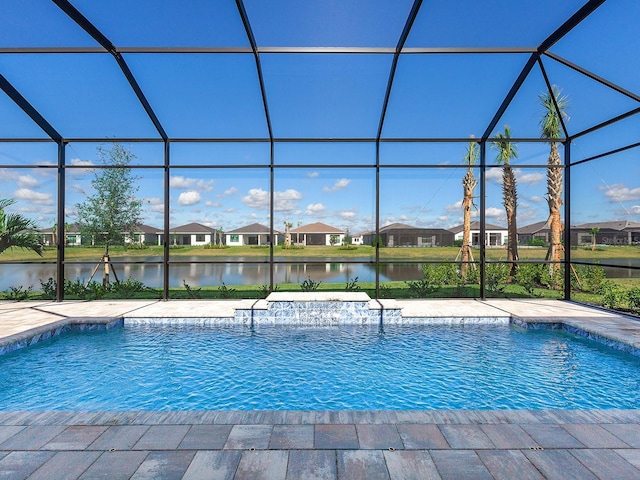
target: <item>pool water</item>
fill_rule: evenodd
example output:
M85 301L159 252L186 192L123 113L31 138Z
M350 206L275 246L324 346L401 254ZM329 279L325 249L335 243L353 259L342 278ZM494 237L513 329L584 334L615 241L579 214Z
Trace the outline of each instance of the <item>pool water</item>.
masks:
M90 410L318 409L449 409L640 408L640 358L558 331L526 331L510 326L420 326L313 328L263 327L252 329L244 327L222 328L127 326L106 331L69 333L0 357L0 410Z

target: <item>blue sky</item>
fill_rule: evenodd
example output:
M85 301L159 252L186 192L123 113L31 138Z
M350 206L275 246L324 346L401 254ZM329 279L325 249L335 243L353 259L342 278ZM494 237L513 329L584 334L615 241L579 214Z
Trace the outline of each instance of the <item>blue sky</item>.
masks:
M375 138L393 55L263 53L260 57L273 133L276 138ZM173 138L201 138L268 139L268 132L254 57L247 53L208 54L124 53L124 57L167 133ZM505 55L474 54L401 55L382 132L382 139L427 137L461 139L481 136L530 55L517 53ZM0 54L0 72L65 138L158 138L158 134L110 54ZM320 221L355 233L375 228L375 169L362 167L375 165L375 144L371 141L334 143L284 142L275 143L274 224L279 229L284 221L303 224ZM229 230L254 222L269 224L269 142L171 143L170 219L172 226L196 222ZM258 46L310 46L395 47L412 2L406 0L344 1L244 1ZM461 223L462 163L466 142L404 143L385 141L380 146L380 224L401 222L419 226L447 228ZM579 0L520 2L503 0L471 1L424 0L405 47L535 47L585 2ZM145 2L76 0L71 2L117 46L246 47L250 45L232 0L180 2ZM632 0L608 1L550 50L635 94L640 94L640 41L634 20L640 15L640 4ZM572 168L572 224L623 219L640 221L640 165L636 148ZM48 227L55 221L56 185L55 169L30 167L56 164L57 152L54 144L0 143L0 197L16 198L16 209ZM10 7L0 22L0 47L96 46L95 42L48 0L26 0ZM576 72L546 56L542 62L551 82L560 86L570 99L568 130L573 134L638 107L640 102ZM515 162L519 196L518 224L522 226L547 219L545 168L549 146L542 143L519 143L519 157ZM541 109L536 96L546 88L540 69L536 66L499 122L494 134L509 124L514 137L538 137ZM75 205L89 192L98 143L70 142L66 152L67 164L84 168L68 169L66 188L67 222L74 221ZM575 161L638 142L639 115L573 141L570 156ZM145 223L163 226L162 168L137 169ZM0 137L11 139L47 137L6 95L0 94ZM505 225L500 186L501 170L494 166L495 150L488 148L486 216L489 223ZM124 142L137 155L136 165L162 167L163 144ZM179 168L189 166L225 164L236 168ZM397 165L423 165L429 168L403 169Z

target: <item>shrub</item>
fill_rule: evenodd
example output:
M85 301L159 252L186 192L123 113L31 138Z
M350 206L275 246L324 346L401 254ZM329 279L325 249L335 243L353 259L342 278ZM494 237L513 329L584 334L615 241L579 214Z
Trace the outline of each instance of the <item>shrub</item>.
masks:
M579 275L584 291L596 293L600 293L601 290L606 279L606 274L604 268L600 266L584 265L585 266L580 266Z
M301 288L303 292L309 292L316 291L322 282L316 282L309 277L309 278L301 283Z
M55 280L50 276L47 280L43 282L40 278L40 282L42 291L42 299L55 300L56 298L57 284Z
M201 288L193 288L189 285L186 282L184 278L183 280L183 284L187 292L188 297L191 299L201 299L199 291L200 292Z
M485 269L485 277L487 290L492 294L502 294L506 286L509 275L510 265L505 263L487 263Z
M236 291L236 289L234 288L227 287L224 282L223 282L221 286L218 289L221 298L226 299L228 299L233 298Z
M606 281L602 287L602 305L606 308L617 309L621 309L627 299L627 296L622 288L622 287L611 281Z
M630 310L636 314L640 314L640 288L635 288L627 291L627 300Z
M120 298L132 298L135 293L143 292L151 289L136 279L129 277L123 282L117 282L112 284L110 289L112 293L116 294Z
M527 263L520 263L517 267L515 278L516 283L524 288L526 293L531 296L535 296L534 289L536 286L541 285L542 269L544 269L544 265Z
M345 291L355 291L360 290L360 286L358 284L357 286L358 278L357 276L346 283Z
M26 290L24 287L20 286L15 287L11 286L8 291L3 292L3 298L7 300L23 301L27 299L29 295L33 288L34 287L30 285Z

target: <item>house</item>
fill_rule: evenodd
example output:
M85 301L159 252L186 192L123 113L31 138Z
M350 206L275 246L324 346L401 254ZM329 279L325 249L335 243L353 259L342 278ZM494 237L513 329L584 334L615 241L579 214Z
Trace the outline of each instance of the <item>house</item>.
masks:
M544 245L548 245L550 236L550 229L545 220L541 222L537 222L517 229L518 237L518 243L521 245L528 245L535 242L540 243L541 241Z
M394 223L381 227L379 230L380 245L386 247L421 247L444 246L452 246L454 242L453 234L448 230L440 228L425 228L417 227L401 223ZM363 237L363 243L371 245L375 244L376 231L365 233Z
M229 231L225 233L226 244L230 246L236 246L253 245L258 246L265 245L269 245L271 241L271 233L270 228L258 223L253 223L253 224ZM278 236L280 232L274 231L274 245L278 245Z
M588 223L578 225L571 227L571 245L590 245L594 242L591 232L594 229L598 229L596 236L596 243L608 245L631 245L640 243L640 222L636 222L624 220Z
M79 227L77 223L65 224L65 246L80 246L82 242L82 238ZM57 241L57 237L59 233L56 226L40 230L42 237L43 244L46 246L56 245Z
M485 223L485 246L502 246L506 244L508 240L508 231L506 227L497 226L489 223ZM480 246L480 222L474 220L471 224L471 246ZM463 235L464 225L459 225L449 229L454 235L455 241L463 241Z
M344 239L345 231L325 224L320 222L309 224L290 230L292 241L293 242L308 246L315 245L341 245Z
M169 232L170 236L170 245L180 245L201 246L213 243L217 243L218 235L218 231L210 227L197 223L190 223L188 224L171 228ZM162 232L159 232L159 243L162 244L163 236Z
M131 232L124 233L124 243L129 244L133 243L137 244L156 245L161 245L160 238L161 231L158 228L143 224L139 224L133 228L133 238L131 238Z

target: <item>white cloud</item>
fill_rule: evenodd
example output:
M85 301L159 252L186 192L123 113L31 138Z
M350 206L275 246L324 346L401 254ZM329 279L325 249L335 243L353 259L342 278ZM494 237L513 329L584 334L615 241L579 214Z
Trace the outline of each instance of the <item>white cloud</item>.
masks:
M208 199L205 203L205 204L207 207L211 207L216 208L222 206L222 203L220 202L213 202L209 200Z
M35 178L29 175L22 175L18 177L17 186L23 188L33 188L39 185L39 181Z
M201 198L200 194L196 191L188 191L180 193L178 200L178 204L182 206L188 206L196 204L200 202Z
M89 160L82 160L78 158L70 160L69 164L75 167L88 167L84 168L74 169L71 171L76 174L85 174L94 170L90 167L96 166L93 162Z
M541 182L546 179L546 175L542 173L538 172L534 172L528 171L530 172L524 174L525 170L519 169L515 169L514 172L515 173L517 182L521 184L537 184Z
M14 198L28 201L31 203L38 205L53 205L54 203L52 194L36 192L32 190L26 188L22 188L15 191L13 195Z
M144 200L148 205L149 203L149 210L153 212L160 213L164 212L164 202L162 198L158 197L152 197Z
M497 183L501 184L502 182L502 175L503 173L501 168L488 168L486 171L486 177L485 177L487 181L494 181Z
M339 212L339 216L344 219L346 220L350 220L355 218L356 216L356 212L352 211L341 211L343 212Z
M450 204L444 207L446 212L456 213L456 214L462 211L462 200L460 200L452 204Z
M236 193L237 193L238 189L235 187L231 187L223 192L223 195L226 196L232 195Z
M629 201L635 201L640 200L640 187L638 187L631 189L623 184L614 184L609 186L602 186L598 188L601 190L605 190L605 195L611 203L615 203Z
M311 178L315 178L320 176L319 172L315 171L314 171L307 174L307 177Z
M342 178L343 179L338 179L332 187L323 187L323 191L327 192L331 192L340 190L345 188L349 185L351 181L350 179Z
M635 205L629 208L629 212L635 215L640 214L640 205Z
M294 211L297 207L297 201L303 198L302 194L296 190L292 189L289 189L282 192L274 192L274 211ZM250 189L246 196L242 197L242 202L250 208L267 209L269 206L269 192L258 188L256 189Z
M205 180L186 177L180 176L172 176L170 179L170 184L171 188L181 189L185 189L194 190L200 192L207 192L212 190L214 182L213 180Z
M538 196L530 196L532 197L528 197L529 201L537 203L541 203L545 202L546 204L546 200L544 197Z
M486 217L494 218L498 218L503 217L506 215L504 210L499 208L494 207L490 207L486 209L485 213Z
M321 203L317 203L313 204L309 204L306 208L305 214L308 215L316 215L325 211L326 210L326 206Z

